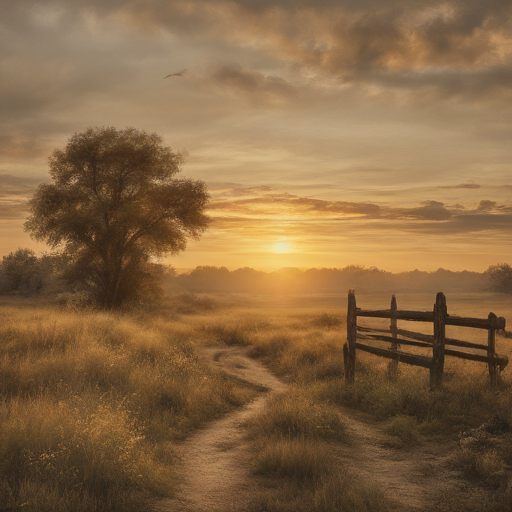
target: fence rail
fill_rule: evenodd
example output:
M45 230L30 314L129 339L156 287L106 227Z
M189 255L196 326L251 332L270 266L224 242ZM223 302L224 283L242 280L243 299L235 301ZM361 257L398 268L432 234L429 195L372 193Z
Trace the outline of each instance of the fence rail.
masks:
M505 319L501 317L497 317L485 319L451 316L447 314L445 320L445 325L459 326L464 327L484 329L484 330L493 329L497 330L504 329L506 324ZM430 312L396 310L394 318L402 320L426 322L434 322L434 314ZM393 318L391 310L365 310L357 309L357 317Z
M392 297L390 310L363 310L357 308L354 291L350 289L348 297L347 324L347 343L343 346L346 382L354 382L356 351L361 350L391 360L389 367L390 378L396 378L399 362L430 369L430 387L432 391L442 385L445 355L488 364L491 387L498 385L499 373L508 365L508 357L495 354L495 330L505 329L506 324L505 319L490 312L487 319L452 316L447 313L446 299L443 293L438 293L434 307L432 312L398 310L395 296ZM488 330L487 344L470 342L446 337L444 328L448 325ZM397 320L425 322L433 324L433 336L404 329L398 329ZM357 317L390 318L389 330L366 327L357 325ZM432 357L404 352L400 349L402 345L432 349ZM383 348L368 344L373 341L390 342L390 348ZM447 349L446 345L458 348L485 351L485 355L456 349Z

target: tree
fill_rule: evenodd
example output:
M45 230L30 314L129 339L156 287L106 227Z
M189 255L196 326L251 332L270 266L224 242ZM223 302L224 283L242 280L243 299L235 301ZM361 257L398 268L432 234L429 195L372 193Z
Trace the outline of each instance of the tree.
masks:
M3 256L0 277L0 287L2 291L9 293L17 293L28 294L40 292L42 285L42 274L38 259L32 250L19 248L15 252L11 252L9 255Z
M64 150L56 149L49 159L50 174L53 182L39 186L30 202L30 215L24 226L36 241L44 241L69 259L67 279L84 287L100 305L108 309L118 307L127 301L144 297L155 278L155 258L185 250L187 238L198 239L207 226L208 218L204 213L209 197L203 181L174 177L180 171L181 155L164 146L161 136L130 128L119 130L113 127L101 128L95 127L71 136Z
M487 275L491 281L491 285L494 291L505 293L512 293L512 268L509 264L505 263L500 263L489 267L486 272Z

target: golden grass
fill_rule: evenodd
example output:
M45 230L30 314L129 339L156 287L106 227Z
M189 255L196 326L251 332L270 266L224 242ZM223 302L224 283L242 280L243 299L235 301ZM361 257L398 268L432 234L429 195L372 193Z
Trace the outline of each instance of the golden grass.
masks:
M398 447L407 447L412 446L418 443L420 437L418 429L418 422L416 418L402 415L398 415L390 420L384 427L384 432L391 436L394 440L393 444Z
M133 511L143 509L151 497L173 493L175 459L172 444L203 423L249 400L256 391L215 371L198 357L194 343L197 332L185 322L156 315L126 315L63 310L30 303L22 307L3 305L0 310L0 499L2 507L35 511Z
M250 436L259 437L295 438L313 440L325 440L342 441L346 440L345 428L339 411L332 405L325 403L317 403L304 387L294 386L285 393L274 396L269 402L265 409L249 427Z
M431 436L453 436L464 429L476 427L498 412L512 423L512 394L506 378L501 392L490 392L484 365L447 362L445 388L435 393L428 392L428 371L401 365L397 382L387 381L385 360L364 354L358 357L355 385L347 386L343 380L342 346L345 339L344 318L331 308L309 308L306 299L275 307L262 299L256 307L246 298L184 294L173 296L164 307L152 311L114 314L46 307L34 301L0 301L0 504L32 511L127 511L144 509L154 496L172 493L176 460L172 446L193 429L249 400L257 391L215 371L198 357L197 345L243 345L291 386L288 392L272 400L266 410L247 427L254 446L254 469L268 483L254 510L313 512L395 510L381 489L354 476L336 456L336 444L347 442L339 407L352 407L370 412L399 446L411 446ZM475 485L493 489L495 505L488 505L488 511L506 510L511 505L509 468L512 464L512 443L503 445L497 455L491 450L455 453L452 464L465 472Z

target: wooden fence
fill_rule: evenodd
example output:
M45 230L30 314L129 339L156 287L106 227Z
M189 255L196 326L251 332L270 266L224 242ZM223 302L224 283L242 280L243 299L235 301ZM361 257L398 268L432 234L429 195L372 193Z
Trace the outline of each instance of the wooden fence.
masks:
M492 313L485 319L452 316L447 313L446 299L443 293L438 293L433 311L422 312L398 310L395 296L392 297L390 310L365 310L357 308L354 291L350 289L348 297L347 326L347 341L343 348L346 383L354 383L356 351L361 350L379 356L391 359L389 370L391 379L397 377L398 363L400 362L430 369L430 389L433 390L442 385L445 355L488 364L491 387L496 387L499 380L499 373L508 365L508 357L496 355L495 344L496 330L505 329L505 319ZM487 344L483 344L447 338L445 332L446 325L459 326L487 330ZM433 323L433 336L398 328L397 320L403 320ZM390 318L390 330L358 326L357 317ZM432 357L404 352L400 349L402 345L432 349ZM372 341L390 342L389 348L383 348L367 344ZM472 352L464 351L459 349L471 349ZM447 349L446 346L457 347Z

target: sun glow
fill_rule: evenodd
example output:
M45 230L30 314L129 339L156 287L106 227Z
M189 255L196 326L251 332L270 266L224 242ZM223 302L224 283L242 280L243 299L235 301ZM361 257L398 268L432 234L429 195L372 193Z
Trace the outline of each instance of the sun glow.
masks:
M275 244L274 245L274 252L277 253L286 253L290 252L290 244L285 242L279 242Z

